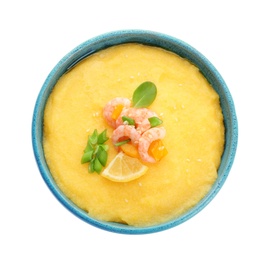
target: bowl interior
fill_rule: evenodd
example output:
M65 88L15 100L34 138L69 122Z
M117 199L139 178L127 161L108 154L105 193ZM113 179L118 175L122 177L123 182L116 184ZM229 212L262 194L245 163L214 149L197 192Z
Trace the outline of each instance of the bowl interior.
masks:
M53 194L64 206L78 217L90 224L105 230L119 233L134 234L152 233L164 230L173 227L182 223L189 219L200 211L213 199L224 183L228 175L234 160L237 146L238 133L237 120L233 101L230 93L223 79L215 68L202 54L186 43L170 36L154 32L144 31L133 30L129 31L118 31L102 35L89 40L81 44L61 59L48 76L44 83L37 99L34 111L32 125L32 140L34 153L39 169L44 180ZM220 101L224 118L225 131L225 147L218 173L218 178L209 192L199 203L185 214L174 220L160 225L144 228L138 228L116 223L99 221L92 218L84 211L79 208L64 195L55 183L45 160L42 143L43 137L43 112L48 98L53 88L60 77L83 59L91 54L111 46L124 43L129 43L134 42L160 47L175 53L182 57L187 59L199 68L202 73L220 96Z

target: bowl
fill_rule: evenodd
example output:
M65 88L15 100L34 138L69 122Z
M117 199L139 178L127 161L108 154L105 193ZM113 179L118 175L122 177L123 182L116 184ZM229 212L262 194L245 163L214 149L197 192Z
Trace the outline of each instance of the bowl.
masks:
M75 48L62 58L56 65L49 74L44 83L37 98L33 113L32 128L32 142L34 155L41 175L50 190L59 201L65 207L76 216L87 223L104 230L117 233L128 234L144 234L162 231L180 225L194 216L210 203L222 187L227 178L233 163L236 152L238 137L238 127L236 114L233 99L227 86L220 74L207 58L194 48L183 41L168 35L156 32L140 30L124 30L106 33L86 41ZM86 57L94 53L111 46L131 42L160 47L185 58L198 67L201 72L209 82L220 97L222 112L224 117L225 133L225 144L217 179L208 193L199 203L183 215L176 219L159 225L148 227L140 228L117 223L101 221L91 217L66 197L56 184L51 174L45 159L43 148L43 121L44 109L48 98L58 79L65 73Z

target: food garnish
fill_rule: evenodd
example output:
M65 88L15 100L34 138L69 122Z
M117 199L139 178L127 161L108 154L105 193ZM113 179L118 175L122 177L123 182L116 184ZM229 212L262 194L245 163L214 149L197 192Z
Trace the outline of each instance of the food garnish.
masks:
M140 157L137 147L131 144L131 143L128 143L124 144L120 146L120 150L123 152L127 155L131 157L140 159Z
M109 164L101 174L101 176L102 176L112 181L119 182L126 182L131 181L140 177L146 173L148 169L147 165L142 164L139 159L131 157L122 152L119 152L115 157Z
M150 145L150 146L148 150L149 154L157 161L160 161L163 157L167 155L168 152L163 143L161 139L160 139L153 141Z
M88 171L92 173L93 172L101 173L102 169L106 166L108 156L107 151L108 151L108 147L109 146L104 143L109 139L106 134L107 130L106 128L102 133L101 131L100 135L97 130L96 128L93 133L88 138L87 144L83 155L81 159L81 163L83 164L85 163L89 163Z
M128 139L121 141L114 144L116 147L124 145L130 142L131 140L132 139Z
M148 119L150 123L151 127L155 127L162 124L163 122L160 118L156 117L152 117L148 118Z
M154 83L148 81L143 83L134 91L132 99L132 103L133 107L138 108L142 108L147 107L151 105L155 99L157 94L157 89Z
M127 123L129 125L135 125L135 123L134 119L131 118L126 116L122 116L122 119L124 124Z
M88 142L81 159L81 163L89 163L88 172L94 172L101 173L102 176L114 181L122 182L132 180L141 176L147 171L148 167L141 162L147 162L152 163L160 161L168 153L162 141L165 135L165 131L163 127L159 127L163 122L154 112L147 108L154 102L157 94L157 89L154 83L148 81L139 85L134 92L132 98L132 103L126 98L118 97L108 102L104 109L103 114L108 124L114 128L112 135L112 141L119 154L107 165L108 152L108 146L104 143L109 139L106 134L106 129L99 134L96 128L88 138Z

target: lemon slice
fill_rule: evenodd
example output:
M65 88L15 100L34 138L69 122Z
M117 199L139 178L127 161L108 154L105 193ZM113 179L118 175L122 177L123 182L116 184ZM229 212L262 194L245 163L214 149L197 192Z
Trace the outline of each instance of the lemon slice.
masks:
M116 155L116 156L109 164L104 170L101 174L104 177L112 181L119 182L128 182L140 177L145 174L148 169L148 167L142 164L139 159L131 157L122 152L121 152Z

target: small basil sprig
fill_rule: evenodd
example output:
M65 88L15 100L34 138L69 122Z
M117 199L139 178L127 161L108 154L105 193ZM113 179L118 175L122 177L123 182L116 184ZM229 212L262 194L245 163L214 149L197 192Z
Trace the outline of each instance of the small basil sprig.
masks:
M132 103L133 107L138 108L142 108L147 107L151 105L155 99L157 94L157 89L154 83L147 81L138 86L136 90L134 91L132 99Z
M142 108L147 107L151 105L155 99L157 94L157 89L154 83L148 81L143 83L134 91L132 99L132 103L135 108ZM162 124L163 122L162 120L157 117L150 117L152 118L148 118L148 119L152 128ZM136 124L127 118L122 117L123 121L127 121L129 125L134 125Z
M103 170L101 169L106 166L108 156L107 151L108 151L108 147L109 146L104 143L109 139L106 134L107 130L105 129L102 133L98 133L97 129L95 129L93 133L88 138L87 144L83 155L81 159L81 163L83 164L85 163L89 163L88 171L91 172L95 172L99 173Z

